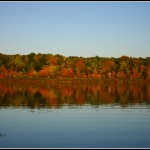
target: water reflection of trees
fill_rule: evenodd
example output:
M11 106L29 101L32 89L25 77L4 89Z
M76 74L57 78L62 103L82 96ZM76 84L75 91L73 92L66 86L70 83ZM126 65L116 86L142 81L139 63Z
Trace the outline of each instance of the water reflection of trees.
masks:
M0 84L0 107L16 106L17 107L23 106L33 108L49 107L47 108L56 107L60 107L66 105L84 105L86 104L96 106L106 104L116 105L120 105L123 107L130 105L141 104L150 104L150 85L146 85L142 84L143 85L131 84L95 84L76 84L68 83L64 84L60 83L62 84L44 85L35 85L27 84L23 85L15 84Z

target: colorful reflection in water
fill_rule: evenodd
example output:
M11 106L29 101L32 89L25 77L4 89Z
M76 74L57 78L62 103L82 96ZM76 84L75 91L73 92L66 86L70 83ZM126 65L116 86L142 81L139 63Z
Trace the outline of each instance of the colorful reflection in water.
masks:
M150 113L149 109L150 103L150 85L146 84L141 84L105 83L73 83L69 82L61 83L54 83L46 82L33 84L33 83L7 82L0 85L0 147L3 148L146 148L150 147Z
M104 84L98 83L89 84L91 83L86 84L86 83L82 84L66 83L52 84L48 83L47 85L46 81L44 84L31 84L9 83L0 83L0 107L6 107L13 106L18 107L22 106L32 108L45 108L43 107L50 108L54 107L56 108L60 108L65 105L77 105L81 106L82 105L90 105L94 106L105 105L109 104L110 105L118 105L122 107L126 107L135 105L140 104L146 104L146 105L150 104L150 85L148 84L140 84L142 85L134 84L127 84L119 83L121 84L114 83L108 84L109 83Z

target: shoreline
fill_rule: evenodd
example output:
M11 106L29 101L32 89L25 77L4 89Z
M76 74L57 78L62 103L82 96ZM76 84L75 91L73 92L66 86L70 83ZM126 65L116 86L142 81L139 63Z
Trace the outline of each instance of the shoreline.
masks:
M14 78L10 77L8 78L0 78L0 83L52 83L50 84L55 83L80 83L78 84L87 83L110 83L117 84L121 83L134 84L149 84L150 82L149 80L141 80L143 81L137 80L126 80L114 79L116 78L112 79L108 78L104 79L94 78L58 78L60 79L56 78L50 78L34 77L20 77Z

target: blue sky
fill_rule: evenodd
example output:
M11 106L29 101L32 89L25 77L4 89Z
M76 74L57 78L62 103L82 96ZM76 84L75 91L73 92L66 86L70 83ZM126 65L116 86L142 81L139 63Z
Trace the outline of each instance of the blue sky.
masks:
M150 57L150 2L80 2L44 2L0 2L0 53L7 54L28 54L32 52L36 53L42 53L61 54L65 56L79 56L88 57L97 55L101 57L119 57L123 55L134 57Z

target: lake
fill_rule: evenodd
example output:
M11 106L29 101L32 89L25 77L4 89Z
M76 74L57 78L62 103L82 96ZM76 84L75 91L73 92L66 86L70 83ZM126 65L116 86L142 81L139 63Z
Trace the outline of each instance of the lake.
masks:
M63 83L44 83L40 84L7 82L5 83L0 83L0 148L150 148L150 84L138 84L116 83L69 83L71 82Z

